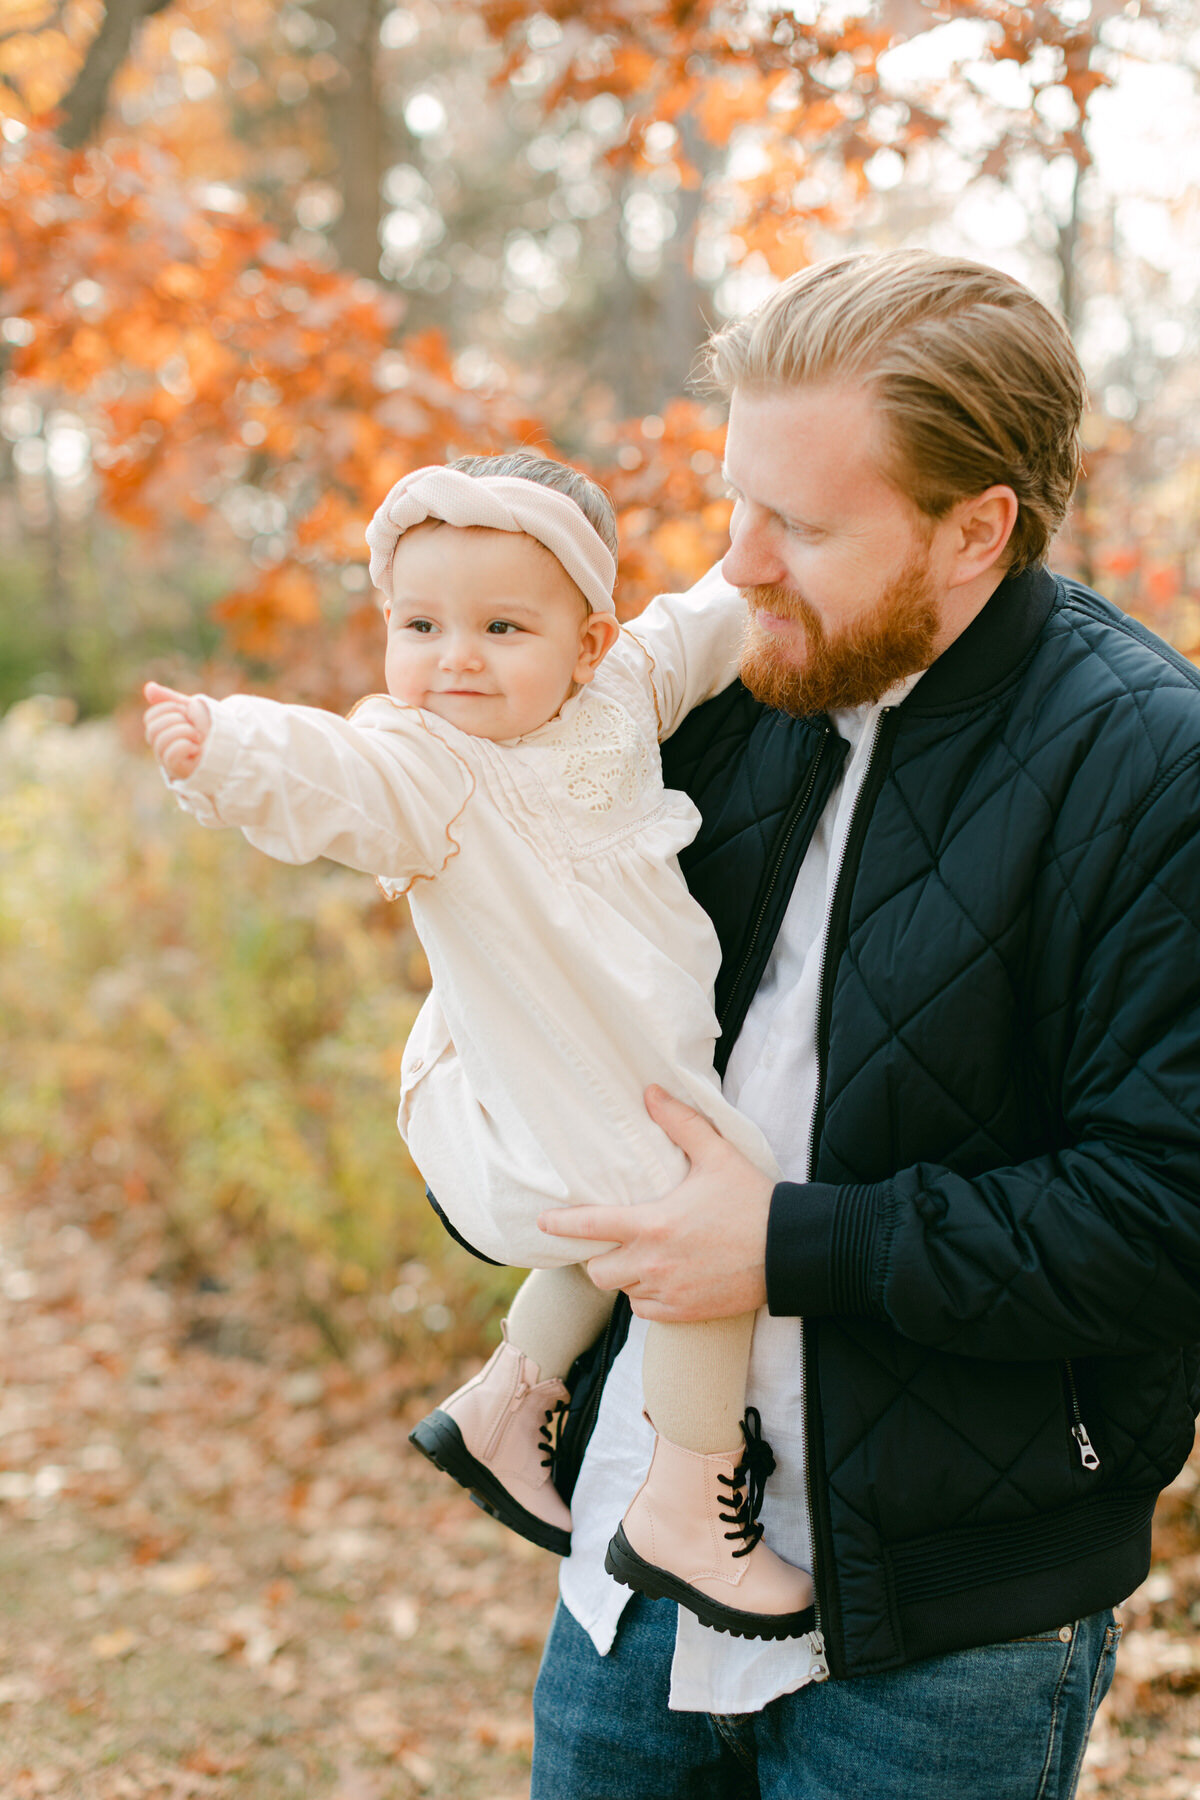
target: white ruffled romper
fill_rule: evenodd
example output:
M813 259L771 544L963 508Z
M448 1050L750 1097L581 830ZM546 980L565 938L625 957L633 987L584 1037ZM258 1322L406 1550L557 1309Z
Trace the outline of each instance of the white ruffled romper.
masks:
M388 894L406 894L434 981L404 1052L398 1123L414 1161L449 1220L468 1243L494 1260L521 1267L557 1267L596 1254L597 1244L543 1235L535 1219L547 1205L638 1203L668 1191L686 1174L686 1158L645 1113L643 1089L655 1081L697 1109L768 1175L777 1169L762 1134L724 1099L711 1061L718 1028L711 1001L720 952L711 922L687 890L676 856L695 836L700 817L688 798L663 786L657 743L684 713L732 680L741 636L741 603L716 579L684 595L659 598L621 637L592 680L548 723L517 741L491 742L386 696L369 697L349 718L244 695L210 703L212 728L194 773L171 784L181 803L203 824L238 826L251 843L286 863L328 857L377 876Z

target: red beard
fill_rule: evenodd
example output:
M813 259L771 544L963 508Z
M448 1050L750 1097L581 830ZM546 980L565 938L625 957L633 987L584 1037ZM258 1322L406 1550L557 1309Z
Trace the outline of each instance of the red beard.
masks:
M832 637L812 607L794 590L776 585L742 589L750 610L739 674L748 691L769 706L796 715L810 715L875 703L899 681L930 666L940 622L931 587L927 560L917 553L869 611ZM755 624L755 613L760 610L800 622L804 635L801 661L790 661L782 644Z

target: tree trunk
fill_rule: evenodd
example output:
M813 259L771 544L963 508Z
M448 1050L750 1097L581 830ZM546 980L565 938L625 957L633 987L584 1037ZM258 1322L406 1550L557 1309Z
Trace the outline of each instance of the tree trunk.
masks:
M676 232L665 249L664 266L660 277L656 369L659 403L685 392L700 348L708 336L709 322L704 314L708 292L696 279L693 271L695 235L702 209L707 178L717 159L712 147L701 138L687 113L678 122L683 150L700 177L697 186L681 190L678 196Z
M1069 209L1066 219L1059 225L1056 245L1059 280L1060 309L1072 339L1077 335L1081 317L1083 296L1079 265L1081 246L1081 189L1084 169L1077 155ZM1095 550L1096 534L1086 467L1077 484L1072 504L1073 533L1079 557L1079 577L1087 586L1094 586L1096 581Z
M379 275L380 248L381 187L385 163L384 134L376 72L382 0L323 0L318 13L337 34L332 50L345 74L327 88L325 98L329 135L337 165L336 178L342 198L342 211L330 235L343 265L375 280Z
M1058 227L1056 248L1059 278L1060 307L1069 331L1074 336L1080 323L1081 299L1079 272L1080 229L1081 221L1080 204L1083 169L1077 157L1067 218Z
M108 0L100 30L90 46L74 85L61 104L62 119L58 129L59 140L68 149L79 149L94 136L105 116L112 82L128 56L137 26L146 18L164 9L170 0Z
M604 298L604 314L591 359L595 371L613 391L618 414L625 417L659 411L666 402L686 391L698 351L709 333L704 307L709 294L693 274L694 236L704 198L704 182L716 154L690 129L686 118L682 123L683 147L700 176L699 186L681 190L676 197L676 230L663 248L661 267L650 281L641 281L630 272L617 225L616 263ZM621 188L613 207L615 219L620 218L630 184Z

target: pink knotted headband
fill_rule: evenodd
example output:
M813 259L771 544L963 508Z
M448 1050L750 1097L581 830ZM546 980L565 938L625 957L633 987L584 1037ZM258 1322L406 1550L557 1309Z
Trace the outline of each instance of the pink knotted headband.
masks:
M375 587L385 592L398 539L414 526L431 517L454 526L477 526L529 534L551 551L582 592L592 611L614 613L615 559L576 502L564 493L523 477L469 476L461 471L434 465L415 470L396 483L376 512L365 534L370 553L370 578Z

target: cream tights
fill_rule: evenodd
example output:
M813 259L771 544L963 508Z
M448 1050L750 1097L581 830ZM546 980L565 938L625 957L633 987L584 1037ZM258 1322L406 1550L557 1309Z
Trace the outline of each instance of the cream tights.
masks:
M754 1313L693 1324L648 1324L643 1365L643 1385L646 1410L661 1436L685 1449L702 1454L740 1449L740 1426L745 1406L745 1389ZM576 1357L594 1341L607 1322L615 1296L594 1288L582 1264L531 1272L515 1297L507 1321L507 1338L537 1366L542 1376L564 1379Z

